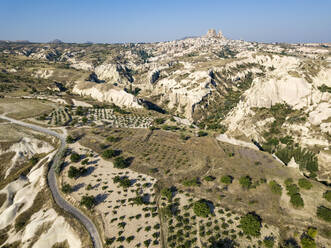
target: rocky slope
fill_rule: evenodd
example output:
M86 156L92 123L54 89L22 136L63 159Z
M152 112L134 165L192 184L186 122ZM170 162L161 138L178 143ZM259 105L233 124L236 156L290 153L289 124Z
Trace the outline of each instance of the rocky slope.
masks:
M5 43L0 45L0 54L5 58L24 58L25 64L43 60L43 65L36 68L16 63L7 63L2 65L6 75L15 75L23 72L35 78L59 82L66 86L72 93L93 98L101 102L113 103L122 107L141 108L144 101L152 102L176 116L190 120L201 128L214 129L230 137L246 141L253 139L260 143L265 150L279 155L286 165L292 157L304 157L303 148L308 149L316 155L310 157L317 160L321 170L310 169L316 165L301 166L305 173L330 182L330 150L331 109L330 105L331 87L331 50L328 44L268 44L226 39L221 32L217 34L214 30L209 30L205 36L165 42L128 44L25 44ZM284 149L291 150L294 154L297 147L301 149L298 155L285 153Z

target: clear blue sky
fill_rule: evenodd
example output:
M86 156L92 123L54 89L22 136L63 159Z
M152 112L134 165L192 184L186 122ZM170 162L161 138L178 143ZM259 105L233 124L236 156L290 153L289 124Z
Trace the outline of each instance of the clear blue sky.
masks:
M227 38L267 42L331 42L331 0L195 0L89 0L0 0L0 40L14 40L47 41L57 38L67 42L83 42L87 41L111 43L116 42L147 42L171 40L193 35L202 35L210 28L221 29Z

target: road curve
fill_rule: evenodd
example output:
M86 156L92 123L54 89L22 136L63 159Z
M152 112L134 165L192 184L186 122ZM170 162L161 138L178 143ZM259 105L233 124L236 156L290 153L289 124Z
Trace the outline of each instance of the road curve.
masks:
M54 169L54 164L59 164L60 157L66 146L65 136L62 135L56 132L40 126L28 123L13 119L3 115L0 115L0 118L8 121L12 123L32 129L41 132L51 135L57 138L61 141L61 145L58 151L54 157L53 162L49 170L47 177L49 186L51 190L53 197L55 201L62 209L76 217L86 228L90 235L93 243L93 248L102 248L102 243L98 232L96 227L90 219L78 209L73 206L64 199L60 194L56 179L56 175Z

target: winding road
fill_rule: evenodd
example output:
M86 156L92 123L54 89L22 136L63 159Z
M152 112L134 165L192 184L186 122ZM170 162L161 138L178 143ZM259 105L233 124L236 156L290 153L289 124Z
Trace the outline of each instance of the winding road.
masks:
M66 146L66 142L65 135L62 135L56 132L40 126L28 123L13 119L3 115L0 115L0 119L6 120L12 123L22 126L44 133L51 135L59 139L61 143L60 147L54 157L53 162L49 170L47 177L49 186L51 190L53 197L55 201L62 209L76 217L85 227L89 233L91 237L94 248L102 248L102 243L98 232L96 227L90 219L78 209L73 206L64 199L60 194L56 179L56 175L54 170L54 166L60 162L61 155L64 150Z

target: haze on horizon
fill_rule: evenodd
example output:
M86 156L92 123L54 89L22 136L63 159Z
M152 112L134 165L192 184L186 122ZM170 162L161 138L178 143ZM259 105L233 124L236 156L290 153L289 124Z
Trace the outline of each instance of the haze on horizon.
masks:
M27 40L35 42L47 42L54 39L59 39L65 42L83 42L90 41L98 43L151 42L173 40L182 38L186 36L199 36L205 34L209 28L220 29L227 38L263 42L283 42L294 43L299 42L303 43L312 42L331 42L331 20L329 12L331 8L331 1L315 0L292 0L264 1L260 0L246 1L242 0L226 1L206 0L202 1L194 0L183 0L179 1L171 0L161 2L148 0L106 1L107 0L91 1L58 0L53 2L38 0L25 1L21 0L2 0L0 11L0 40Z

